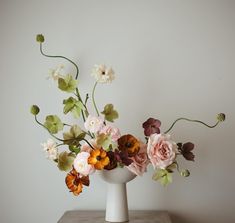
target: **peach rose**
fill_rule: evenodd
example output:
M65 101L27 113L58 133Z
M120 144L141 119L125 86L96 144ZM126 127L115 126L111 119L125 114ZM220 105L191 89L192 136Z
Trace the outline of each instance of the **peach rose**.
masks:
M159 134L155 133L155 134L150 135L148 142L147 150L148 156L154 168L159 168L164 169L168 166L174 162L176 156L177 148L177 144L174 142L170 140L170 135L168 134Z
M142 142L140 142L140 149L138 153L133 157L129 158L133 160L133 162L128 166L126 166L130 171L139 176L142 176L144 172L148 171L147 170L147 167L150 162L147 155L147 145Z

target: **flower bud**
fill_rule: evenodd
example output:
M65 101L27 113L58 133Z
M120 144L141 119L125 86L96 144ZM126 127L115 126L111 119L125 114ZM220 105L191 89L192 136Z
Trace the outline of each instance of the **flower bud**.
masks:
M221 122L225 121L225 114L223 113L221 113L217 115L217 119L220 123Z
M32 105L30 111L33 115L37 115L40 111L39 107L36 105Z
M38 34L36 37L36 41L40 43L43 43L44 41L44 36L42 34Z
M188 169L185 169L180 172L181 176L186 177L187 177L191 174L190 173Z

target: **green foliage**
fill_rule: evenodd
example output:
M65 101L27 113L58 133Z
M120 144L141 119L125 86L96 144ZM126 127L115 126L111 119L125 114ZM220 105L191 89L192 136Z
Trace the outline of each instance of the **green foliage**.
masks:
M86 133L82 131L80 127L77 125L73 125L70 129L70 131L68 132L63 133L64 143L68 145L74 146L78 146L80 145L80 141L83 140L86 134Z
M71 74L67 74L64 78L59 78L58 81L58 88L63 91L70 93L74 92L75 88L76 90L77 84L77 80L74 79Z
M40 111L40 108L36 105L32 105L30 111L33 115L37 115Z
M77 155L80 151L80 148L75 145L69 145L69 150Z
M101 112L105 117L106 120L111 122L115 121L113 120L118 118L118 113L115 109L114 111L114 106L111 104L107 104L106 106L105 104L104 111Z
M63 129L63 124L59 118L58 116L54 115L50 115L46 117L46 122L45 120L44 126L48 129L50 133L54 134L59 133L57 132Z
M63 102L64 106L64 114L67 114L68 112L72 112L72 113L74 117L75 118L79 118L82 110L84 109L84 107L81 101L79 101L72 97L68 97L70 98L64 100Z
M42 34L38 34L36 37L36 41L40 43L43 43L44 41L44 36Z
M97 145L102 147L103 149L108 150L109 150L109 149L111 142L111 136L109 135L107 135L103 133L101 134L99 134L96 139L96 141Z
M59 155L58 160L58 166L57 164L58 168L62 171L66 171L66 172L71 170L72 168L73 162L75 158L75 155L69 153L65 151L63 153L62 151Z
M177 162L176 161L174 162L166 168L168 172L172 173L173 172L175 171L173 170L177 168Z
M158 179L162 185L165 186L169 184L170 183L172 183L172 174L170 172L169 173L167 169L157 169L152 178L152 179L157 181Z

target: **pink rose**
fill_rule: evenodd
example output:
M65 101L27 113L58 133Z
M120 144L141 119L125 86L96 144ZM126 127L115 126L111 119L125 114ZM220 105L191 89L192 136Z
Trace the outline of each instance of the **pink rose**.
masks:
M164 169L168 166L174 162L176 155L177 150L177 146L176 143L170 140L170 135L166 134L159 134L155 133L155 134L150 135L148 142L147 150L148 156L154 168L159 168Z
M110 135L113 142L115 142L121 137L120 130L118 128L108 125L105 126L101 129L99 133L103 133L107 135Z
M90 153L86 152L81 152L79 153L78 153L74 161L73 165L75 169L80 175L81 177L86 176L87 176L95 171L94 167L92 165L88 164L88 158L90 157Z
M144 172L148 171L147 170L147 167L150 162L147 155L147 145L142 142L140 142L140 149L138 153L133 157L129 158L133 160L133 162L128 166L127 167L130 171L139 176L142 176Z

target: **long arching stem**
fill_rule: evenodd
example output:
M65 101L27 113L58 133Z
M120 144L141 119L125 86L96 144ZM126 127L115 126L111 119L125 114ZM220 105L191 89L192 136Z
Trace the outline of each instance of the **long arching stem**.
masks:
M49 55L44 53L42 49L42 43L40 43L40 51L43 56L53 58L60 58L64 59L68 61L74 65L76 69L76 74L75 79L79 78L78 77L79 72L79 68L78 68L77 64L68 58L63 56L57 55Z
M174 126L178 121L183 120L191 122L196 122L204 125L209 128L213 128L217 126L219 122L220 121L215 122L217 123L213 125L209 125L199 120L195 120L184 118L180 118L176 119L170 127L165 133L165 134L169 132Z
M47 130L51 136L59 141L60 141L64 142L64 140L57 137L50 132L48 128L46 128L46 126L42 124L42 123L38 121L36 115L35 117L35 121L41 126Z

